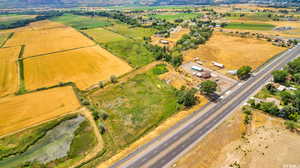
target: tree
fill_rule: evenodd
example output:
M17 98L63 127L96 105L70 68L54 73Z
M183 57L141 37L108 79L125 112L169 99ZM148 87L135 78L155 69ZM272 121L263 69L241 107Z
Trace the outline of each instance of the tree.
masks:
M195 98L195 93L198 91L195 89L185 90L187 89L183 88L177 92L178 102L179 104L183 104L186 107L190 107L196 104L197 100L196 96Z
M213 81L209 80L205 81L200 84L200 89L201 93L206 95L210 95L216 91L217 89L217 83Z
M279 93L281 94L280 95L281 99L285 105L286 105L292 102L294 98L294 96L290 93L287 91L283 91Z
M285 83L286 80L288 76L288 72L284 70L278 70L276 71L275 71L272 73L274 81L274 82L279 83Z
M293 61L288 63L287 70L288 68L288 70L291 74L300 73L300 58L298 58Z
M239 70L238 68L237 74L238 78L242 80L243 80L249 77L250 75L250 73L252 69L250 66L242 66Z
M277 90L275 86L271 83L269 83L266 85L266 89L272 94L274 94Z
M295 83L300 84L300 73L297 73L293 75L293 79Z

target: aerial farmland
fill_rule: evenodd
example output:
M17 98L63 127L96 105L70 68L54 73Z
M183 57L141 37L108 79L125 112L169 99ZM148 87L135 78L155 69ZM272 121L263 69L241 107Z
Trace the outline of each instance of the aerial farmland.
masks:
M294 110L292 114L282 118L281 113L296 108L299 85L298 59L283 68L283 56L296 53L300 26L300 8L290 7L279 9L275 7L243 4L207 6L166 5L148 6L144 4L135 6L128 1L126 5L115 2L117 6L93 7L93 3L76 6L53 7L0 9L0 168L49 168L136 167L163 167L168 164L178 168L203 166L209 168L214 165L237 168L239 164L246 165L251 162L240 159L242 163L223 160L232 149L222 147L238 140L244 148L248 147L241 138L260 139L248 129L259 130L258 123L260 113L270 113L263 119L283 123L291 121L296 131L300 120L300 114ZM298 135L291 133L283 125L261 122L269 127L264 135L272 134L272 127L280 128L285 138L299 140ZM250 86L262 88L271 75L275 84L266 86L254 97L239 95L248 93ZM231 103L240 97L249 97L253 102L243 100L244 105ZM195 139L194 133L203 133L207 137ZM276 105L283 110L273 114ZM233 117L224 117L231 115L232 107L236 107ZM267 152L268 162L271 162L271 152ZM272 73L268 68L281 69ZM260 143L272 146L272 141ZM258 153L251 153L251 157L257 157ZM234 91L244 88L239 94ZM269 163L259 160L264 166ZM214 127L207 130L209 123ZM254 106L258 101L262 106ZM207 157L199 156L207 152ZM270 99L273 102L261 103ZM219 157L217 162L211 158ZM278 61L279 64L267 65ZM219 145L212 145L219 140ZM271 151L277 151L273 146ZM260 74L263 70L268 73ZM225 119L219 121L220 116ZM142 152L148 155L143 157ZM231 96L231 100L226 99Z

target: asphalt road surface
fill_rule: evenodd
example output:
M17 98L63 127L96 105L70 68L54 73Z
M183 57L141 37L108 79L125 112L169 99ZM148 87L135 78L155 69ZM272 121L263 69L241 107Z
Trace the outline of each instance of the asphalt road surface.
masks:
M171 166L173 162L194 146L206 135L211 131L236 109L245 102L265 85L269 81L272 79L272 71L280 69L286 65L290 61L297 57L300 53L300 46L297 46L287 51L267 64L262 68L256 74L246 81L233 87L229 95L222 95L223 99L215 103L211 103L193 113L193 114L177 124L161 135L150 142L142 146L124 158L115 163L111 168L162 168Z

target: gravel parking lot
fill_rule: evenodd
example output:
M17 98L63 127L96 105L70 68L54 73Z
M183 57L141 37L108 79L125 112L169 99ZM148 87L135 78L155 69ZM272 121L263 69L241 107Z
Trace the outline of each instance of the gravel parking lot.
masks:
M216 81L219 87L218 91L216 92L219 94L223 93L232 86L239 82L226 76L218 72L212 70L196 63L194 62L189 62L184 64L180 67L187 73L188 73L195 78L195 80L201 79L201 81L207 80L211 80ZM196 76L195 73L198 73L198 71L192 69L193 66L195 66L199 67L203 69L203 72L209 72L211 73L211 77L207 79L201 78Z

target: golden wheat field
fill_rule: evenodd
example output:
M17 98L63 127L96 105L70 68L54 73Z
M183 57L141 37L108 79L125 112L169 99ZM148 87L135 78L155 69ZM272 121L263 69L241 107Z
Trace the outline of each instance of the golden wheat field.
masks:
M0 60L1 64L0 69L0 96L1 96L13 93L17 91L18 87L18 71L17 60L19 55L20 49L20 47L12 47L10 48L0 48Z
M275 55L287 49L286 48L274 46L269 42L252 38L243 38L234 36L230 36L220 32L215 32L208 42L207 41L204 45L200 45L198 49L188 50L190 51L185 52L184 57L184 61L191 61L195 57L199 57L201 61L203 61L205 65L209 67L214 68L211 63L213 61L221 63L225 65L225 69L229 70L233 69L237 69L244 65L248 65L252 67L252 68L256 68Z
M71 81L76 83L77 86L81 89L86 89L92 85L97 83L102 80L108 80L112 74L118 76L130 71L132 68L125 62L102 48L98 46L93 46L69 51L46 55L46 56L35 57L24 59L25 77L25 82L26 88L30 90L33 89L50 86L57 84L60 82L67 82Z
M7 97L0 99L0 136L6 134L14 132L40 123L54 118L65 114L73 111L79 108L80 106L79 102L71 86L63 87L37 92L32 93L19 96L15 96Z
M14 46L25 45L25 48L23 56L24 58L32 56L47 54L64 50L90 46L94 45L94 42L89 39L74 29L70 27L55 27L61 24L55 25L57 24L49 21L47 22L41 22L29 25L30 30L15 32L12 38L7 41L4 47L10 46ZM54 27L52 28L47 28L47 26Z

